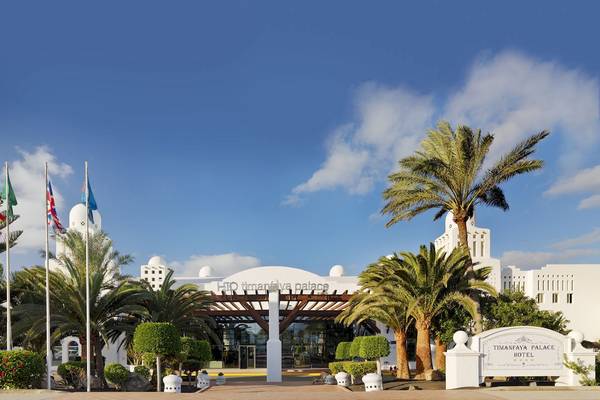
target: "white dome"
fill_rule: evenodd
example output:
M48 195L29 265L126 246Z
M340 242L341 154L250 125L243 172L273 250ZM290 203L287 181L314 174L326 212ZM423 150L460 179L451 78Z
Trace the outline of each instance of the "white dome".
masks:
M213 276L213 272L211 267L207 265L200 268L198 275L200 278L204 278Z
M148 266L158 267L159 266L165 266L166 264L165 260L162 257L158 256L154 256L150 258L148 262Z
M336 265L332 266L329 272L329 276L332 277L339 277L343 276L344 272L344 267L341 265Z
M70 209L69 218L69 229L73 229L80 230L85 228L86 214L86 208L84 204L78 203ZM97 211L92 211L94 220L94 223L90 223L89 225L92 230L101 228L101 221L102 221L100 213Z

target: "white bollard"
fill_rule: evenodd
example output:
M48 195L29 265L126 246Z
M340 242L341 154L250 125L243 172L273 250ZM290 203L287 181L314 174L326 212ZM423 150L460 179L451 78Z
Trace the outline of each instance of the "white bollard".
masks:
M376 373L369 373L361 377L365 388L365 392L379 391L383 391L382 376Z
M202 389L207 388L210 386L210 381L209 376L204 370L202 373L198 373L197 376L197 383L196 385L198 389Z
M335 375L336 382L337 380L337 385L345 387L349 387L350 385L350 375L347 373L343 371L339 372Z
M176 375L168 375L163 378L164 390L165 393L181 393L181 390L182 378Z

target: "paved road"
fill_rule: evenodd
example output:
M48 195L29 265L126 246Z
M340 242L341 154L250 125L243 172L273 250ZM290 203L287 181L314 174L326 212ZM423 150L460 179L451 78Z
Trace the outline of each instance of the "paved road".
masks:
M176 400L314 400L343 400L347 399L368 400L386 400L390 399L399 400L596 400L600 399L600 390L593 388L585 388L580 390L564 389L540 389L505 390L491 389L442 391L438 390L404 391L387 391L375 393L356 393L334 386L310 386L289 384L279 386L263 385L233 386L214 387L203 393L168 394L164 393L121 393L111 392L85 393L74 393L39 391L28 391L0 392L0 400L154 400L163 399Z

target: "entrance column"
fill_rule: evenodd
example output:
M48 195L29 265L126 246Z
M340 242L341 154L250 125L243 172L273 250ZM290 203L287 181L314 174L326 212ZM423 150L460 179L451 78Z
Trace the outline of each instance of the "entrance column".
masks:
M282 374L281 370L282 366L282 347L279 335L279 292L278 288L276 288L269 290L268 299L269 321L269 338L267 342L267 383L277 383L282 382Z

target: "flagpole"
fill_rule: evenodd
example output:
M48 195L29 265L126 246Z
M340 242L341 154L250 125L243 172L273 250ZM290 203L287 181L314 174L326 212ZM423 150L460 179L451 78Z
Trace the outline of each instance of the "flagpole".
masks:
M87 392L91 392L91 340L90 317L90 294L89 271L89 201L88 166L88 162L85 160L85 194L86 202L85 237L86 274L86 356Z
M10 272L10 215L9 211L10 203L9 171L8 162L5 162L5 201L6 209L5 213L6 219L5 231L6 239L5 237L6 249L6 283L7 313L7 317L6 346L7 350L12 350L12 333L11 310Z
M50 320L50 299L49 276L49 231L48 210L49 206L48 189L48 165L46 161L45 166L45 188L44 192L45 218L45 249L46 289L46 345L46 354L47 376L47 389L51 391L51 376L52 358L51 343Z

